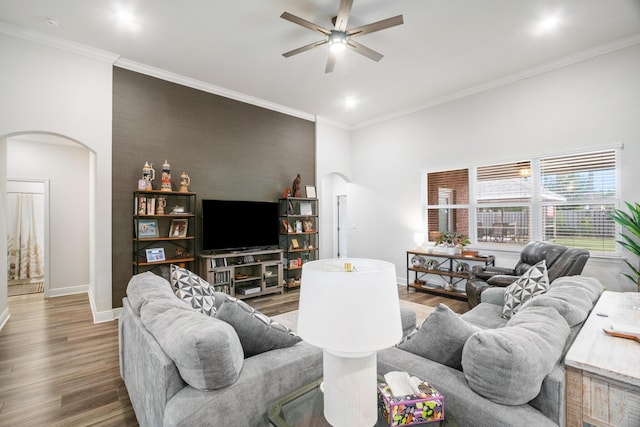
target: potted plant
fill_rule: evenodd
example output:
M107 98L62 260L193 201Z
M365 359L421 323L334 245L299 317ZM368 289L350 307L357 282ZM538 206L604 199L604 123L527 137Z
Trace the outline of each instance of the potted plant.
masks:
M440 247L449 248L448 251L453 252L459 251L461 252L464 247L470 243L469 239L466 235L456 232L446 232L440 234L440 236L436 239L435 244Z
M616 209L609 215L614 221L622 226L628 233L621 232L620 235L623 240L616 240L620 245L633 254L640 257L640 243L637 242L640 237L640 204L636 202L635 205L625 201L629 214L622 210ZM640 290L640 263L637 268L626 258L625 262L631 270L632 274L622 273L636 285L638 293Z

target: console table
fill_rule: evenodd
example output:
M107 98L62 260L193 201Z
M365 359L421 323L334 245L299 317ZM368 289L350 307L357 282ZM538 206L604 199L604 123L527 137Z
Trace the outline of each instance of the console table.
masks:
M482 263L486 266L495 264L495 256L469 256L455 255L437 252L431 252L415 249L406 252L407 264L407 289L412 288L442 295L466 300L467 296L465 291L456 289L456 284L470 278L470 267L469 262L474 263ZM433 280L426 280L430 278L439 277L442 283L438 283ZM462 266L467 263L467 269L457 268L459 263ZM415 279L412 282L410 278L412 271Z
M640 311L632 309L632 294L606 291L602 295L590 314L565 357L566 375L566 411L567 427L580 427L584 425L603 426L640 426L640 343L627 339L609 336L603 332L603 328L609 328L613 325L632 325L640 329Z

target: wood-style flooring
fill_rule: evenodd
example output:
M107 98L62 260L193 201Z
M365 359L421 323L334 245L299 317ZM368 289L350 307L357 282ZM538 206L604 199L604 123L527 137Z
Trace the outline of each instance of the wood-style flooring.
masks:
M116 321L97 324L93 323L88 297L84 294L45 299L41 294L8 297L11 318L0 332L0 426L136 426L137 422L125 387L119 373L118 356L118 333ZM267 315L272 316L298 309L298 291L256 298L246 301ZM399 298L435 307L441 301L460 314L468 310L466 302L432 295L412 290L408 293L402 285L399 289Z

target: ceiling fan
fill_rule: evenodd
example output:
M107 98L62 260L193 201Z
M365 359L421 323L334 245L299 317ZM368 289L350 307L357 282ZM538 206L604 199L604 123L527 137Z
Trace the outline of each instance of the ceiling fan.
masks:
M403 16L399 15L369 24L347 30L347 26L352 6L353 0L341 0L337 16L333 18L334 29L330 30L284 11L280 17L284 19L327 36L321 40L290 51L283 54L284 57L289 57L329 43L329 54L325 70L325 74L333 71L337 55L348 47L353 49L356 52L377 62L383 58L383 55L353 40L356 37L399 25L403 24Z

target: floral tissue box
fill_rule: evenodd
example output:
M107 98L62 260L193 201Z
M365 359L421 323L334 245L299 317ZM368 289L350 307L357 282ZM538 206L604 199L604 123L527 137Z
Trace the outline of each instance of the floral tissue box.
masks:
M421 393L417 395L393 396L390 387L385 383L378 383L378 403L379 409L382 413L391 427L400 426L406 426L426 423L444 420L444 397L434 388L426 382L422 382L418 387Z

